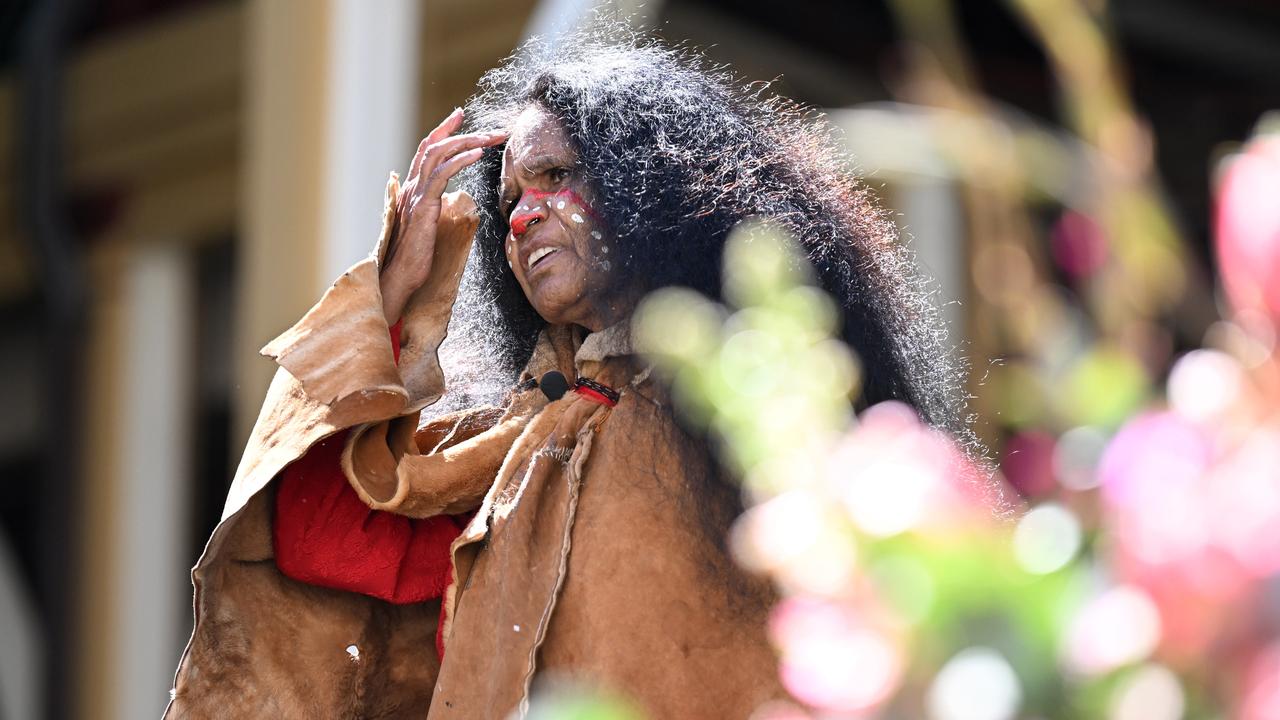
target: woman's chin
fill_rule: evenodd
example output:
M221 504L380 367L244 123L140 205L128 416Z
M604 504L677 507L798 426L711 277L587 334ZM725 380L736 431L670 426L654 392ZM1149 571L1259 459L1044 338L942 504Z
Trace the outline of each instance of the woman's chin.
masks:
M543 287L535 291L531 299L531 303L540 316L549 323L554 325L578 323L580 322L573 311L580 297L577 293L557 292L563 288Z

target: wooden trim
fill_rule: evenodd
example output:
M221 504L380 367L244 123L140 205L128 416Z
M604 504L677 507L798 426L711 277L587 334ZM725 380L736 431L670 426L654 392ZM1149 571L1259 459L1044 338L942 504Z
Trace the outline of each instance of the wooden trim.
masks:
M164 212L154 210L159 198L139 196L168 182L203 188L230 180L231 185L214 196L223 199L236 181L225 169L240 154L240 94L244 81L243 33L244 6L229 2L208 5L115 34L82 48L69 67L67 85L68 179L76 194L108 193L121 202L121 225L108 233L116 239L167 236L175 229L205 233L225 233L234 227L234 203L221 202L219 219L213 221L209 197L163 192ZM0 274L0 303L31 291L31 261L21 238L15 234L17 223L14 134L16 105L15 80L10 76L0 78L0 258L6 266ZM176 222L187 215L196 222Z

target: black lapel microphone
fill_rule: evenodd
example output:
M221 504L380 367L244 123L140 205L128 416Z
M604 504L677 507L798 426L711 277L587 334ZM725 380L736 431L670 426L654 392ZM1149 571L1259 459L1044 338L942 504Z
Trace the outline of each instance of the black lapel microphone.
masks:
M556 401L565 395L569 389L569 383L563 374L555 370L545 373L538 382L538 386L542 393L551 401Z

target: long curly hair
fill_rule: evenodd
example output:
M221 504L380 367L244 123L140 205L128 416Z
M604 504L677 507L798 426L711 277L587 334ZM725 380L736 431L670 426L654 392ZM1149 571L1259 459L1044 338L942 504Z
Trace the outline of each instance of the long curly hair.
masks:
M711 67L696 51L671 47L615 29L572 38L552 48L534 40L482 78L467 108L467 123L473 131L507 126L532 102L558 117L579 154L579 167L595 190L595 208L612 235L610 260L617 264L617 277L644 291L674 284L720 299L722 250L732 229L747 218L764 218L793 234L815 269L819 284L843 308L842 338L861 358L864 374L862 404L897 398L913 406L928 424L965 434L961 366L947 343L945 328L887 213L849 172L850 165L821 118L790 101L769 94L765 84L744 85L723 67ZM460 177L459 184L478 201L480 223L454 325L467 359L455 363L453 391L470 403L506 389L527 360L544 322L529 304L509 267L502 248L509 224L497 204L502 147L494 147ZM476 357L489 356L494 364L477 372Z

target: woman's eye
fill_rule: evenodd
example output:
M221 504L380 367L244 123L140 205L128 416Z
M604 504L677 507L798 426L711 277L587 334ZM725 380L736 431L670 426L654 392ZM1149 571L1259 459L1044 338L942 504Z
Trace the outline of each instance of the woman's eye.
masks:
M570 169L562 167L557 167L550 170L549 175L552 182L557 183L563 182L570 174Z

